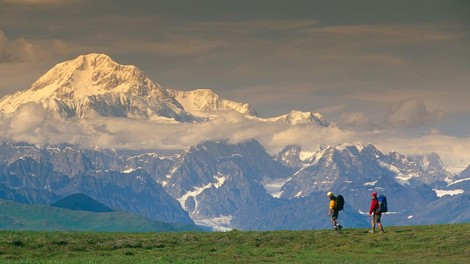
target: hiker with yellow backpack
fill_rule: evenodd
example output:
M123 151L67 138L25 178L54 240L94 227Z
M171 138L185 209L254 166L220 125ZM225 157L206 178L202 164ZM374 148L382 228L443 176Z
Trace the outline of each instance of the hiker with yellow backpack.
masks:
M344 203L344 199L342 195L338 195L338 197L334 196L333 192L328 192L327 195L328 196L330 200L329 205L329 210L328 215L331 216L331 220L333 224L334 230L338 231L342 229L342 226L338 224L338 219L339 211L343 209Z

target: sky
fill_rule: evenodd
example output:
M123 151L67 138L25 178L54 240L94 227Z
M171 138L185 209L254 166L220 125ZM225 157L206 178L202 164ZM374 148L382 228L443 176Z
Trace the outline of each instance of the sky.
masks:
M0 0L0 97L29 88L33 82L56 64L89 53L105 53L120 64L135 65L154 81L164 87L180 90L209 88L223 98L250 104L263 117L279 116L293 110L320 112L328 121L337 123L340 132L332 142L339 142L356 138L363 143L374 143L384 152L393 150L405 153L436 151L450 167L460 170L470 164L470 50L470 1L460 0L355 1L277 0L202 0L194 1L171 0ZM311 131L290 131L271 135L271 143L277 138L310 137ZM316 133L315 138L328 136L331 132Z

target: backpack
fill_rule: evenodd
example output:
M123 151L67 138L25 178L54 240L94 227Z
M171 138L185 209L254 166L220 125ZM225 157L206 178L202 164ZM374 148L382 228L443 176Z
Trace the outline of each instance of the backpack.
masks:
M388 209L387 200L386 196L382 195L380 195L378 196L379 212L382 213L388 212Z
M339 211L343 210L344 204L344 197L342 195L338 195L336 199L336 209Z

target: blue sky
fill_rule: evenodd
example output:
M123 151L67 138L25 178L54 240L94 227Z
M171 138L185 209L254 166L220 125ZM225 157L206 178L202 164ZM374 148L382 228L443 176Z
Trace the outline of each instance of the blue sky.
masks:
M321 112L328 121L338 122L341 129L358 132L375 130L384 131L398 139L384 149L391 149L400 139L409 147L409 141L432 144L436 149L451 148L447 155L457 155L454 145L465 146L470 137L470 2L453 0L378 1L246 0L233 1L215 0L184 1L62 0L2 0L0 4L0 96L28 88L40 76L57 63L88 53L105 53L119 63L136 65L154 81L165 87L182 90L209 88L224 98L235 101L250 103L259 114L266 117L284 114L292 110ZM460 166L470 160L463 157Z

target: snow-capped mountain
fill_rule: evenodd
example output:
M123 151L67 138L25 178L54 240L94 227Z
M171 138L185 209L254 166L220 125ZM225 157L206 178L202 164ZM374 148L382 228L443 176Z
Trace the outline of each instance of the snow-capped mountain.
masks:
M399 176L396 178L404 184L421 184L423 183L431 185L433 187L441 187L451 182L452 182L454 175L447 171L446 171L438 154L436 153L432 153L425 155L405 156L395 152L392 152L387 155L388 162L393 167L389 167L393 170L397 169ZM394 164L400 164L400 167L394 167Z
M141 70L134 66L119 64L104 54L89 54L79 56L72 60L57 64L33 84L30 89L7 96L0 100L0 112L7 113L15 112L21 107L29 103L35 103L40 105L46 110L57 112L62 116L68 118L85 118L97 115L105 117L116 117L163 122L200 122L214 117L226 111L236 111L250 119L262 122L280 122L293 125L300 124L314 124L325 127L330 124L318 113L293 111L285 115L269 118L260 118L250 104L236 102L224 99L208 89L198 89L190 91L180 91L164 88L147 77Z
M254 109L250 105L246 103L239 103L232 101L223 99L219 96L209 89L198 89L190 91L180 91L169 89L169 93L173 95L176 100L181 104L186 111L191 113L196 116L206 117L211 114L214 115L217 111L230 110L234 110L242 114L252 116L256 116L258 115Z
M192 117L186 113L182 107L167 91L151 80L140 70L134 66L120 65L104 54L91 54L80 56L73 60L58 64L37 80L30 89L4 98L0 103L0 109L9 114L25 104L32 102L41 104L45 109L55 111L66 117L75 117L84 118L96 113L101 116L120 117L139 119L153 119L187 121L192 121Z
M274 122L278 122L287 123L292 125L307 124L315 124L322 127L327 127L331 124L329 122L325 120L323 116L319 113L307 112L305 112L294 110L287 114L276 117L268 118L264 118L263 121Z
M301 168L304 162L301 157L301 147L297 145L289 145L291 146L287 146L283 149L276 155L274 157L275 160L289 167L296 168L296 169Z
M250 205L272 199L269 193L274 191L272 183L285 181L284 178L291 173L292 169L283 166L272 159L257 141L249 141L235 145L231 145L225 142L205 142L192 148L178 159L179 168L167 175L167 180L164 187L172 196L176 198L195 220L202 222L213 221L214 218L229 218L234 216L238 211L247 206L248 200Z
M302 167L293 176L291 180L284 185L282 196L287 197L298 197L309 195L311 192L350 188L353 189L355 185L368 185L372 186L382 177L389 177L402 185L407 185L414 187L424 184L435 186L443 186L444 179L448 179L452 175L442 167L439 156L434 153L433 156L434 165L417 161L423 161L424 157L407 157L395 152L384 154L377 149L372 145L365 146L360 144L343 144L336 146L329 146L321 150L312 156L307 162L298 160L297 165L302 161ZM295 164L292 160L290 163Z
M379 159L385 156L371 145L366 146L358 145L347 145L329 146L314 154L309 164L304 164L282 188L282 197L290 198L297 197L304 197L313 192L335 190L349 188L355 188L354 186L368 183L376 181L382 176L393 177L393 173L380 164Z
M62 145L37 147L33 145L2 142L0 146L0 152L3 159L0 163L0 198L32 204L51 204L66 196L76 193L83 193L104 204L111 208L135 213L150 218L168 222L193 223L188 214L183 210L178 202L174 199L147 173L142 169L135 167L131 170L127 169L129 165L135 164L136 157L117 154L113 152L85 150L69 145ZM156 158L154 162L164 169L167 162L160 158ZM110 168L121 169L124 171L114 170Z
M368 210L371 190L388 195L391 213L386 216L387 224L406 224L408 219L419 221L420 210L431 211L430 205L449 196L438 197L439 191L423 183L407 184L398 179L405 172L416 174L410 167L410 160L393 159L393 164L389 163L389 154L384 154L371 145L343 145L326 147L313 155L311 159L305 159L302 165L280 162L275 157L271 157L258 142L252 140L238 144L208 141L171 156L148 151L105 150L101 151L82 149L67 145L37 147L32 145L5 143L0 144L0 197L28 203L49 204L73 193L83 193L112 208L133 212L158 220L188 223L190 217L197 223L215 228L234 228L246 230L297 229L329 228L329 220L317 216L323 215L328 205L325 192L331 190L346 197L346 208L341 217L349 226L366 227L369 222L364 214ZM449 187L457 187L463 191L452 196L465 194L468 189L463 184L469 181L459 180ZM300 148L292 147L286 156L299 157ZM459 221L466 221L465 207L459 214ZM417 170L426 175L426 169L418 166ZM439 218L434 221L445 221Z
M460 173L460 174L456 176L456 179L461 179L470 178L470 165L468 166L461 172Z
M438 195L439 197L461 195L459 194L464 194L464 193L468 195L470 192L470 166L469 166L458 175L452 178L452 179L447 185L443 186L439 186L434 189Z
M25 104L32 103L40 104L44 109L56 112L67 118L86 118L97 114L106 117L120 117L145 120L149 119L164 122L189 122L202 121L198 117L206 118L212 117L225 110L232 110L248 116L256 117L258 113L248 104L223 99L209 89L199 89L191 91L179 91L171 89L165 89L150 79L137 67L130 65L120 65L104 54L90 54L79 56L75 59L58 64L37 80L30 89L7 96L0 100L0 111L6 113L12 113ZM276 119L291 122L301 122L301 119L317 119L317 116L307 117L309 116L300 117L299 113L291 114Z

